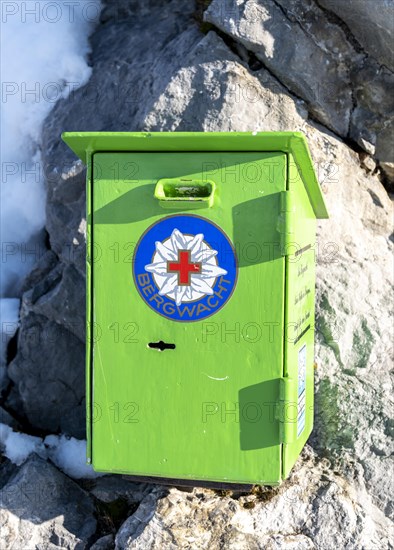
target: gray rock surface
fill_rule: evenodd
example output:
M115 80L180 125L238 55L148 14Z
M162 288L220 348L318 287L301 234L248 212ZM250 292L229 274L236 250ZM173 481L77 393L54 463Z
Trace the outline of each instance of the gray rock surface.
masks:
M0 365L0 397L7 392L7 390L10 384L10 382L7 371L6 365Z
M9 479L14 475L17 470L17 466L12 463L11 461L4 457L1 457L0 480L0 496L4 486L8 483ZM0 536L1 534L1 529L0 531Z
M81 341L62 326L41 315L30 313L24 319L18 336L18 354L9 367L9 375L15 385L20 401L16 404L21 405L28 420L32 425L45 431L57 433L59 430L83 439L85 432L84 420L85 410L85 387L84 380L85 370L84 366L85 358L84 346ZM14 394L6 399L11 409L15 404ZM51 350L47 356L45 350ZM81 301L81 311L84 305Z
M20 427L19 424L15 418L7 411L1 406L0 407L0 424L4 424L13 428L16 429Z
M107 475L109 476L100 477L94 480L90 490L90 494L100 501L108 504L118 499L124 499L130 505L138 503L142 500L151 489L150 484L137 483L127 480L124 476L112 475Z
M394 28L393 5L392 0L348 0L345 2L342 0L318 0L319 4L332 12L346 24L362 47L382 65L385 65L394 72L394 61L393 50Z
M90 550L113 550L114 546L114 536L111 534L102 537L95 542L90 548Z
M268 69L274 73L285 86L308 103L310 110L316 117L341 135L347 135L352 106L352 102L348 64L338 56L333 56L329 50L320 46L318 41L296 21L292 22L287 15L285 10L276 2L265 0L256 1L250 0L240 3L236 1L214 0L206 12L205 19L224 32L229 34L249 50L255 53ZM346 51L347 57L357 57L357 53ZM333 26L325 21L325 26ZM335 32L341 32L335 28Z
M388 514L392 514L393 476L385 474L392 468L392 450L391 427L393 423L392 365L393 353L391 338L392 309L386 305L392 302L392 204L386 192L376 177L359 168L359 158L351 150L328 136L307 130L315 163L319 169L331 220L319 222L317 257L317 344L315 354L319 365L316 371L316 420L311 442L314 448L333 457L342 456L346 463L351 456L362 466L368 490L380 507Z
M44 316L51 321L63 326L83 342L85 342L85 317L84 312L81 306L85 301L86 297L85 286L85 278L77 269L74 265L58 262L53 269L32 288L23 294L22 307L22 313L24 317L33 311L36 314Z
M52 549L58 548L79 549L87 548L88 541L94 533L96 528L93 503L89 496L74 482L60 472L53 466L33 454L8 481L2 489L0 505L1 549L22 549L27 550L39 548Z
M163 2L162 0L120 0L112 1L110 0L103 5L100 20L103 24L109 21L117 21L135 16L137 14L148 15L152 9L162 6Z
M392 47L389 36L392 31L393 19L391 2L354 1L350 2L327 0L320 5L330 4L339 16L344 13L344 19L357 36L362 35L377 46L364 51L338 16L330 17L312 0L242 0L213 0L205 13L205 20L231 37L235 44L240 44L253 53L288 89L306 102L311 115L341 136L350 138L376 157L390 178L393 170L387 163L393 163L393 134L394 106L391 91L394 81L392 65L383 63L382 56L373 57L373 53L386 51L385 61L388 55L384 45ZM380 27L380 22L391 8L391 17ZM382 13L376 16L377 6L382 6ZM377 41L374 37L382 30L382 36ZM370 23L362 25L371 16Z
M46 226L49 233L51 248L65 264L73 264L83 275L85 270L85 243L86 225L85 214L86 210L84 190L86 175L86 170L81 161L75 162L70 162L67 155L63 158L58 158L53 172L49 173L47 181L47 197ZM47 162L51 167L52 158L48 155Z
M121 526L116 537L116 550L146 549L157 550L164 548L171 550L191 548L219 550L223 548L248 549L284 549L288 550L345 548L349 550L381 550L390 548L390 523L381 511L375 507L368 497L360 499L360 494L366 494L361 480L357 479L351 484L342 477L331 472L329 461L317 459L311 449L306 448L290 478L278 488L266 488L253 494L237 497L219 495L210 490L196 489L190 494L171 488L168 493L161 489L156 489L143 500L135 513Z

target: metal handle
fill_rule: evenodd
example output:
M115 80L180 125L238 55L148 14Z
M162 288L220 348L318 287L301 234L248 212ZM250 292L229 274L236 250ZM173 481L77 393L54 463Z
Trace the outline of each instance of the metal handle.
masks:
M177 178L173 179L160 179L155 186L154 197L159 200L160 205L164 208L181 209L186 209L207 208L212 207L214 202L215 184L213 181L206 181L182 178Z

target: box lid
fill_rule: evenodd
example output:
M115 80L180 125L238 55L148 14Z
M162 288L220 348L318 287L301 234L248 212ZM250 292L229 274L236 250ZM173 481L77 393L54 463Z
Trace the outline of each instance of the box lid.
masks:
M315 214L317 218L329 218L321 189L315 173L306 138L302 132L137 132L66 132L62 134L62 138L83 162L87 163L89 156L97 152L166 151L170 152L223 151L280 151L292 154L297 165Z

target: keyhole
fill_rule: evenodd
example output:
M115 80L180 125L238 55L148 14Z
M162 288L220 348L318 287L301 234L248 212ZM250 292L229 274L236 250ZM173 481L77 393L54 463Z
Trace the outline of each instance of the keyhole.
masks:
M152 342L148 343L148 347L154 349L158 349L159 351L163 351L167 349L175 349L175 344L166 343L161 340L162 341L156 342Z

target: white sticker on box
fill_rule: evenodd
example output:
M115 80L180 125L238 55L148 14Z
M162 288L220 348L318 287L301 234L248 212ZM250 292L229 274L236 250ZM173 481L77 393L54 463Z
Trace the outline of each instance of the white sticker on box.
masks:
M298 353L298 403L297 426L297 437L299 437L305 427L306 415L306 348L306 343L300 349Z

